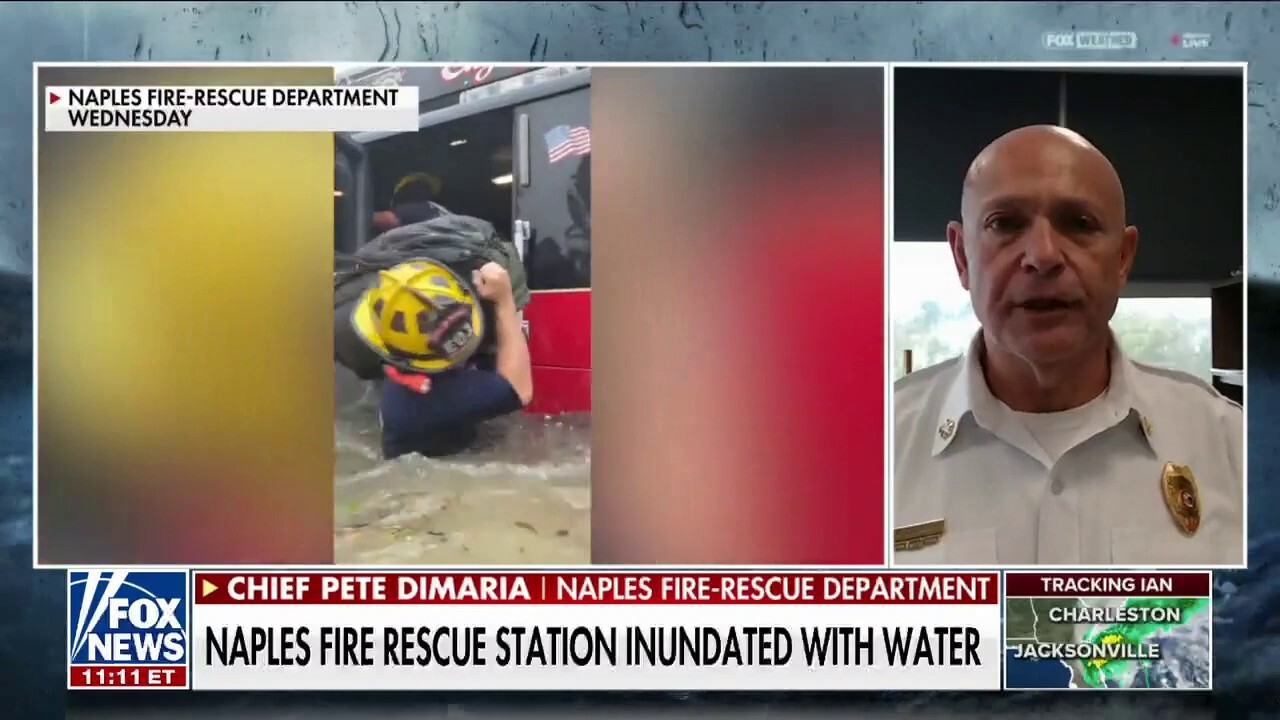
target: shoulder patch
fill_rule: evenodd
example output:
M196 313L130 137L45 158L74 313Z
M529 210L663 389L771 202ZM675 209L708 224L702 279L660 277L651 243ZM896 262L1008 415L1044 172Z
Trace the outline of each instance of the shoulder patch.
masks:
M895 393L934 379L940 374L955 367L959 362L962 356L956 356L919 370L914 371L895 381L893 388Z
M1219 392L1212 384L1197 376L1186 372L1130 360L1132 365L1141 372L1202 390L1214 399L1228 404L1239 409L1244 410L1240 404Z

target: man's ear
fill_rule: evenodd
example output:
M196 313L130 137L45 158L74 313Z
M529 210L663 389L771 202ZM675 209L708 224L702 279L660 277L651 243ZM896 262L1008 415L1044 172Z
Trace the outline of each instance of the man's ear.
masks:
M947 238L961 285L967 292L969 289L968 259L965 252L963 226L960 221L950 221L947 226L946 231Z
M1134 226L1127 226L1123 232L1121 246L1121 281L1126 282L1130 273L1136 254L1139 238L1139 234L1138 229Z

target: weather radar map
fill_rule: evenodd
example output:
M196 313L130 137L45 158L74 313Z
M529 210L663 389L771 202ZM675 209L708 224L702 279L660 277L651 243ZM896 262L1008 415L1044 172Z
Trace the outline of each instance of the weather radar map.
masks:
M1212 689L1210 574L1204 573L1137 574L1108 573L1083 575L1008 574L1006 581L1005 626L1006 687L1012 689Z

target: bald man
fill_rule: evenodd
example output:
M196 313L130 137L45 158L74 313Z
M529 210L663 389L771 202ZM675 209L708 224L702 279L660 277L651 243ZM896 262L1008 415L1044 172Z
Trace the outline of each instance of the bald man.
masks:
M1133 362L1125 356L1108 326L1140 245L1138 229L1126 223L1124 191L1113 165L1081 135L1055 126L1034 126L1012 131L985 148L971 164L962 191L961 218L945 228L960 283L968 292L981 327L962 356L906 376L895 384L894 561L901 564L1191 566L1244 565L1242 409L1195 376Z

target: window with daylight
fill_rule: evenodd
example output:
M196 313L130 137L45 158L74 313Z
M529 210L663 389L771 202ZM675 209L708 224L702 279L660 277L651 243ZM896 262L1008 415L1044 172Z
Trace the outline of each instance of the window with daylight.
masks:
M960 354L978 328L966 291L960 286L948 245L943 242L893 242L890 281L890 304L895 381L905 374L904 350L912 352L912 370L916 371ZM1212 381L1211 364L1211 302L1207 288L1203 297L1142 297L1140 292L1134 297L1122 297L1112 321L1112 328L1125 352L1136 361L1192 373L1208 382Z

